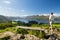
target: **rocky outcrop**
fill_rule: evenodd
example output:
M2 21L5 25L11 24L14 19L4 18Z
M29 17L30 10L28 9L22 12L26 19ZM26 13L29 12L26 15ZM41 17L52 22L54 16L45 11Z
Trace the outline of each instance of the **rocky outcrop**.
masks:
M10 40L21 40L21 39L24 39L24 40L43 40L38 37L37 37L33 35L30 35L30 34L26 34L22 36L22 34L16 34L10 31L9 32L0 33L0 38L6 38L6 39L10 39ZM53 39L55 37L55 35L52 35ZM50 36L49 39L46 39L46 40L50 40L51 38L50 38L51 36ZM58 37L57 37L57 40L60 40L60 39L58 39ZM23 37L23 38L22 37ZM45 39L44 40L45 40Z

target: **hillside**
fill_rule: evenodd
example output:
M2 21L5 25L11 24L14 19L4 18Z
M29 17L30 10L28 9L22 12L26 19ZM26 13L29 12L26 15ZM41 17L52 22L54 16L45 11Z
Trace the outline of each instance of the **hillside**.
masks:
M12 21L21 21L19 20L23 19L25 18L17 17L6 17Z
M9 19L5 16L0 15L0 23L12 21Z
M48 18L48 16L40 15L42 16L36 15L31 15L33 16L29 16L25 17L28 19L32 19L43 20L47 20Z
M18 20L16 21L24 19L25 21L25 19L32 20L48 20L48 18L49 16L40 15L39 17L39 15L35 15L24 17L25 18L19 17L11 17L0 15L0 23L3 22L15 21ZM55 15L55 20L60 20L60 16L56 17Z
M27 16L26 19L32 19L43 20L48 20L49 18L49 16L42 15L38 16L40 15L33 15L31 16ZM55 20L60 20L60 16L56 17L58 16L55 16Z

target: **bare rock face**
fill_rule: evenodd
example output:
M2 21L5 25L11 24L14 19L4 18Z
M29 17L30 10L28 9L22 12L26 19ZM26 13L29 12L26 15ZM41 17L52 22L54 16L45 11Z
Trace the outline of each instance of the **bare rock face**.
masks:
M24 35L20 34L16 34L12 32L3 32L5 33L0 33L0 38L9 37L7 36L11 37L8 39L13 40L44 40L42 39L41 39L33 35L27 34ZM60 40L59 37L60 39L60 35L59 34L57 35L53 34L49 36L49 39L43 39L46 40L51 40L52 37L52 40Z
M26 36L25 34L25 40L39 40L39 38L33 35L31 35L27 34Z
M12 36L11 35L11 40L20 40L21 34L17 34Z
M0 38L3 38L7 36L11 36L16 35L12 32L5 32L0 34Z
M28 35L30 34L25 35L17 34L17 35L12 37L11 40L41 40L39 38L33 35Z
M33 35L25 34L26 35L22 36L22 34L16 34L12 32L5 32L1 34L0 37L1 38L7 37L8 34L10 36L10 40L22 40L20 39L29 40L39 40L39 38ZM23 36L24 38L22 38Z
M52 36L51 34L48 40L60 40L58 36L56 34L52 34Z

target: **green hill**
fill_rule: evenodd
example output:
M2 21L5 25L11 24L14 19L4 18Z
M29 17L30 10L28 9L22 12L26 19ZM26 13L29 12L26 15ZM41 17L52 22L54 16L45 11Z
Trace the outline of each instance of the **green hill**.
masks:
M0 23L6 22L10 22L11 20L5 16L0 15Z

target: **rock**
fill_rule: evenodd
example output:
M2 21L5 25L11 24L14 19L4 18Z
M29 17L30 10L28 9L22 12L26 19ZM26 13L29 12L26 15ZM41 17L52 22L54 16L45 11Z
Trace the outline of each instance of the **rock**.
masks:
M30 34L26 35L25 36L25 40L39 40L39 38L33 35L28 35Z

